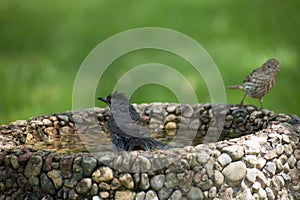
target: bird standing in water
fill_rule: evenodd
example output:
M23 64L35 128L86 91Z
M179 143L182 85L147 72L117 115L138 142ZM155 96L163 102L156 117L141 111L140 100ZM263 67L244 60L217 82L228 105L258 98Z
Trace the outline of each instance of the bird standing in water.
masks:
M106 103L110 107L111 115L108 121L108 128L113 146L114 150L121 151L121 150L128 151L142 149L147 151L153 148L161 149L165 147L165 145L149 137L145 126L145 122L139 115L133 106L129 102L128 98L122 93L116 92L110 94L105 98L102 97L97 99Z
M274 58L270 58L272 59L267 60L262 66L254 70L243 80L243 84L242 85L230 86L227 88L232 89L242 89L245 93L245 94L240 104L241 105L243 105L244 100L247 95L252 98L258 98L262 109L263 107L262 100L263 102L263 97L271 90L275 83L275 77L276 75L279 71L279 61Z

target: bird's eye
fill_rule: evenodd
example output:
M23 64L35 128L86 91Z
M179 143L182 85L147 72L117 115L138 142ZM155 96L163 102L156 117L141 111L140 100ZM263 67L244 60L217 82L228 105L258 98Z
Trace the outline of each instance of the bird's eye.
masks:
M271 66L269 65L267 65L267 68L271 68Z

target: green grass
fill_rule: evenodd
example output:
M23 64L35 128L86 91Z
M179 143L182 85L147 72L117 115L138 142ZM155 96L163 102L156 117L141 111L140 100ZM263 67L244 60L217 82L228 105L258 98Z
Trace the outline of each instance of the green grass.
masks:
M161 27L173 29L192 37L204 47L216 63L222 75L225 85L239 84L250 71L259 66L268 58L275 57L281 62L281 70L277 77L277 83L271 92L264 98L264 106L277 112L300 114L300 108L299 102L300 96L298 87L300 76L299 70L300 56L300 21L300 2L296 0L285 2L279 0L253 1L239 1L235 0L221 1L199 1L191 0L183 1L177 0L127 1L81 0L74 2L63 0L46 1L42 2L35 0L20 1L16 0L3 0L0 5L0 92L0 124L9 122L18 119L26 119L33 116L65 111L72 109L72 97L73 83L78 69L85 58L92 49L102 41L113 35L126 30L139 27ZM104 96L108 93L121 75L129 69L140 64L154 62L166 64L173 67L189 78L197 93L200 102L209 102L210 98L205 84L201 77L196 76L190 65L179 57L166 52L151 50L140 50L124 55L114 62L105 73L98 86L97 95ZM156 101L177 101L175 95L166 88L155 85L147 85L138 89L132 97L132 101L138 103ZM243 95L241 91L227 91L227 103L238 103ZM259 105L258 101L247 98L246 103ZM105 106L97 101L96 106Z

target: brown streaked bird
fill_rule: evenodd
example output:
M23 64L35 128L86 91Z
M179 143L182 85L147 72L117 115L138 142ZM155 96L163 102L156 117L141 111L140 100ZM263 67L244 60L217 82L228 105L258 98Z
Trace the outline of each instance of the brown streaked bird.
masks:
M243 80L243 85L228 86L229 89L239 89L244 90L245 94L241 102L240 101L240 105L243 105L244 100L246 96L248 96L252 98L258 98L262 109L263 107L262 100L263 102L263 97L271 90L275 83L275 79L276 75L279 71L279 62L276 58L272 58L268 60L262 65L262 66L254 70Z

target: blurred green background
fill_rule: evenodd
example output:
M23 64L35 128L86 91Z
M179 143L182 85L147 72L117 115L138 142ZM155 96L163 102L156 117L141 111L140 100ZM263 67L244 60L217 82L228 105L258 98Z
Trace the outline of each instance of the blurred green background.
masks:
M162 27L176 30L193 38L204 47L218 66L223 78L225 85L232 85L241 83L245 76L255 68L259 66L269 58L274 57L280 61L281 70L277 77L277 82L274 88L264 99L264 106L278 113L282 112L299 114L300 110L299 100L300 96L298 87L300 79L299 68L300 56L300 0L285 1L279 0L258 0L248 1L230 0L224 1L168 0L118 0L114 1L94 0L82 0L74 1L58 0L48 1L28 0L24 1L8 0L2 0L0 6L0 88L1 92L0 101L0 124L6 123L19 119L25 119L34 116L66 111L72 109L72 95L73 85L77 71L85 58L92 49L102 41L113 35L126 30L139 27ZM120 76L132 67L144 63L155 62L172 66L189 78L197 93L200 102L209 102L210 98L206 86L201 78L195 78L189 64L177 56L166 52L154 50L140 50L128 54L121 57L112 64L105 73L99 84L97 91L97 96L106 96ZM165 87L152 84L141 87L133 95L130 101L139 103L157 101L177 102L175 95ZM227 90L227 103L239 103L244 93L240 91ZM246 98L246 103L259 106L258 100ZM106 106L99 102L95 102L95 106Z

